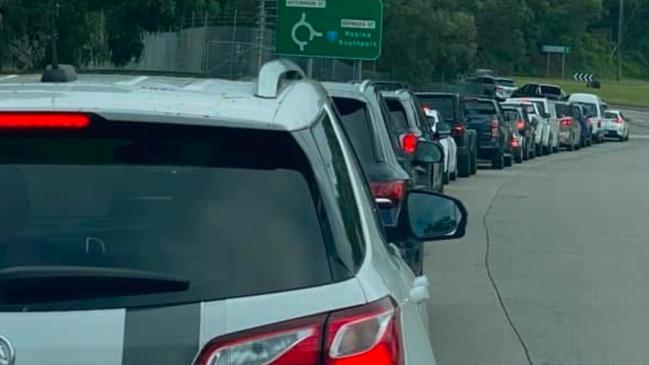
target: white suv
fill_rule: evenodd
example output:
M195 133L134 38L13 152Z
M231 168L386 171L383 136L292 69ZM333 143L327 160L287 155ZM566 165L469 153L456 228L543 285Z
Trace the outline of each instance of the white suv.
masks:
M427 279L415 277L399 255L399 250L385 240L368 187L324 89L290 62L274 61L264 66L256 83L178 78L86 75L67 83L41 83L36 76L20 76L0 82L0 253L0 360L27 365L50 363L76 365L163 364L230 365L392 364L429 365L435 362L426 323ZM459 201L433 193L413 192L406 196L398 227L389 233L394 237L427 240L455 239L464 235L467 213ZM421 148L440 148L424 143Z

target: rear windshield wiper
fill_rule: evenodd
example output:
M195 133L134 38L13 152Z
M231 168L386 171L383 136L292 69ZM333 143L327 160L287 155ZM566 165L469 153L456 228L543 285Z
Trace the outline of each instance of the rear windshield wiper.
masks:
M0 302L11 304L20 304L34 303L128 296L170 292L179 292L188 290L190 285L188 280L175 278L152 272L118 268L75 266L17 266L0 269Z

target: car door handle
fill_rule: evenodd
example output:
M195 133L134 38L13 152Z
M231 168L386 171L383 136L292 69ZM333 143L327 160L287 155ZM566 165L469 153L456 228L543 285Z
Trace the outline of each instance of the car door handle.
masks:
M416 303L419 304L429 299L430 298L429 287L430 286L428 278L424 276L416 278L413 283L413 287L410 291L409 295L411 300Z

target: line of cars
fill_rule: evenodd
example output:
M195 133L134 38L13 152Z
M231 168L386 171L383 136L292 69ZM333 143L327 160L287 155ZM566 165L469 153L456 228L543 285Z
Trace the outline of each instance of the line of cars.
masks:
M76 75L70 67L48 70L45 75L15 75L0 79L0 251L0 359L10 364L18 357L27 365L42 363L55 353L58 360L69 365L168 362L202 365L311 365L322 364L435 365L427 307L429 283L423 273L423 242L450 240L465 236L468 214L461 201L441 194L446 182L476 174L479 159L488 159L496 169L557 149L562 142L576 147L577 135L557 118L557 128L539 128L557 103L546 98L513 98L502 104L493 99L429 92L416 93L403 83L375 81L324 84L310 79L292 62L277 60L264 65L255 82L119 75ZM594 111L582 106L584 117Z

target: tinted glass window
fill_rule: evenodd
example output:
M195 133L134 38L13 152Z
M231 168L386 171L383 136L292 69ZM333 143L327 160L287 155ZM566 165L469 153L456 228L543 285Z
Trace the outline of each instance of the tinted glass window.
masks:
M534 103L537 107L538 110L542 115L546 113L546 111L545 106L543 102L537 101L539 102L534 102Z
M45 270L43 278L22 286L19 292L12 291L13 282L3 281L0 287L0 309L19 310L28 304L31 310L62 310L160 305L230 298L321 285L332 281L327 248L332 236L312 171L304 153L290 134L281 132L255 132L230 129L169 126L122 123L106 123L83 132L16 134L0 136L0 281L2 269L26 267L85 267L91 272L99 270L135 271L187 282L188 287L167 292L163 284L159 292L148 292L155 282L123 281L120 288L104 280L57 280ZM124 296L127 287L135 292Z
M409 126L407 113L402 103L398 99L392 98L386 98L386 102L388 106L390 113L390 119L394 127L399 134L403 133L409 130Z
M557 87L547 86L541 86L541 93L544 95L554 95L559 96L562 94L561 89Z
M556 113L559 118L570 116L572 115L572 112L570 104L556 103L555 106Z
M480 101L476 101L470 100L464 102L465 114L470 115L478 114L481 115L497 115L497 110L495 106L492 102Z
M455 101L452 97L434 96L418 96L419 99L423 107L439 111L448 123L453 123L456 119Z
M618 117L618 115L616 113L607 111L605 114L605 118L608 119L617 119Z
M360 160L363 166L370 162L378 162L377 144L375 140L374 130L372 126L367 104L358 100L334 97L333 100L341 116L341 123L352 145Z

